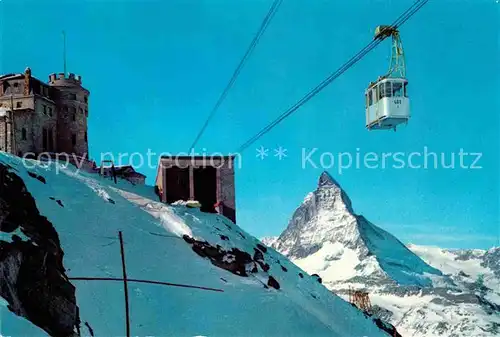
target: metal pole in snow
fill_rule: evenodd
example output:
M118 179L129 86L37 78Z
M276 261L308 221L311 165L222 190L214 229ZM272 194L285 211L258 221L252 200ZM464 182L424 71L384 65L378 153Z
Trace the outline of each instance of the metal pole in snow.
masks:
M122 267L123 273L124 290L125 298L125 305L126 325L126 337L130 337L130 331L129 310L128 289L127 279L124 249L122 231L119 231L120 248L121 252Z

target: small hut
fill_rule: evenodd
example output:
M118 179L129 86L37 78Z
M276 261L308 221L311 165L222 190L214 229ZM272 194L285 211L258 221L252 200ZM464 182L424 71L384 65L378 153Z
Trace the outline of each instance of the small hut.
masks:
M236 222L235 205L234 162L234 156L162 156L158 167L156 181L155 185L157 193L161 201L169 204L179 201L197 200L200 204L201 211L211 213L219 213Z

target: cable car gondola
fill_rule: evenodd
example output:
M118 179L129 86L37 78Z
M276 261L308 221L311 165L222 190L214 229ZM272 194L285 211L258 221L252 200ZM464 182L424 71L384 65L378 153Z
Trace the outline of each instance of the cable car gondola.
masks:
M383 39L392 35L391 60L389 70L387 74L378 78L376 82L371 82L365 92L366 108L366 128L369 130L395 130L398 125L407 123L410 117L409 101L407 89L408 82L405 76L405 65L404 54L402 45L398 30L389 26L377 26L375 33L375 39Z

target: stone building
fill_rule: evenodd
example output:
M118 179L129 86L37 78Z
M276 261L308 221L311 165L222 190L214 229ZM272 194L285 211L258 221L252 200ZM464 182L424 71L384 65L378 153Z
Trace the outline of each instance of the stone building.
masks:
M82 157L88 158L87 120L88 116L88 99L90 92L82 86L82 78L71 73L67 76L63 73L51 74L47 83L32 76L30 68L27 68L23 74L9 74L0 76L0 150L8 152L21 156L28 153L39 154L44 152L73 154Z

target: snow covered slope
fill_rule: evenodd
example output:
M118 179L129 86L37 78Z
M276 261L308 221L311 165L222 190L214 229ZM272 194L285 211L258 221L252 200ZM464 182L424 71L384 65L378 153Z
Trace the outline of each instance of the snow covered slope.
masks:
M500 303L493 288L498 280L493 271L484 276L486 288L479 286L472 278L477 277L477 273L471 273L471 278L466 280L457 273L458 267L448 259L449 269L441 268L441 263L437 263L421 254L416 247L411 247L415 252L404 245L394 236L371 223L362 216L354 213L350 199L342 188L328 173L324 172L320 177L317 189L308 195L292 216L287 228L271 245L309 273L318 274L328 288L347 299L350 288L369 292L374 313L392 323L403 336L431 337L436 336L460 337L500 335ZM492 268L498 268L497 251L491 251L484 260Z
M115 186L111 181L63 167L59 164L43 164L32 162L34 168L26 169L18 158L0 152L0 336L125 336L124 292L118 231L123 232L127 277L131 279L167 282L171 285L128 282L131 336L279 336L380 337L389 335L377 327L373 320L331 292L280 254L261 245L259 241L225 218L214 214L206 214L182 205L168 206L157 202L152 188L136 187L121 181ZM184 287L175 285L199 286L205 289Z

